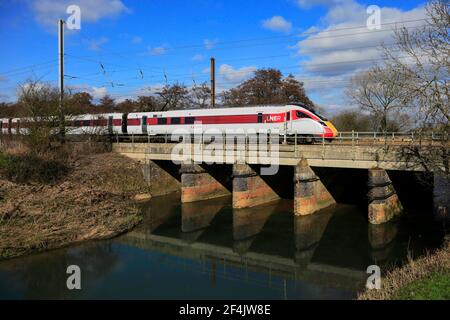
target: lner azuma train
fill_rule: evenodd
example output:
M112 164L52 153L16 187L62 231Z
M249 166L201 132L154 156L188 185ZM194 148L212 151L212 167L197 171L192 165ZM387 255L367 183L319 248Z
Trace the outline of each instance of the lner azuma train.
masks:
M225 108L203 109L185 109L170 111L156 112L85 114L70 117L66 122L67 134L79 135L84 134L119 135L148 135L152 136L169 135L177 129L183 129L194 135L194 126L201 124L202 133L212 128L224 132L228 129L238 129L247 132L256 132L260 129L265 129L269 132L277 132L281 135L292 136L296 134L305 137L332 139L337 136L337 131L331 122L316 112L302 105L296 104L290 104L279 106L260 106ZM25 118L0 119L3 134L27 134L30 120Z

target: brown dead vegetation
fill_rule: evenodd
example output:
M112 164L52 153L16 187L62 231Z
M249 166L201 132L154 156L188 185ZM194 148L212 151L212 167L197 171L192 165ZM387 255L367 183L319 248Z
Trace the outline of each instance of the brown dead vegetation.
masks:
M54 180L44 181L33 179L26 181L15 179L4 172L3 167L0 171L0 259L9 258L59 247L85 240L109 238L129 230L141 220L140 210L132 199L136 194L147 193L148 189L138 164L119 155L105 152L97 154L86 144L64 146L63 156L54 161L60 161L68 168L64 175ZM18 161L27 154L14 152L13 160Z

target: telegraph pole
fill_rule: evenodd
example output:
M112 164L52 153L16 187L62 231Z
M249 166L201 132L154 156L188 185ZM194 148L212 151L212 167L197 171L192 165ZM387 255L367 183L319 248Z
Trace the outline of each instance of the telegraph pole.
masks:
M59 132L61 140L65 140L63 139L65 132L65 127L64 104L64 22L61 18L58 22L58 45L59 67L59 85L60 93L59 116Z
M215 108L215 58L213 57L211 57L211 64L210 68L211 74L211 107Z

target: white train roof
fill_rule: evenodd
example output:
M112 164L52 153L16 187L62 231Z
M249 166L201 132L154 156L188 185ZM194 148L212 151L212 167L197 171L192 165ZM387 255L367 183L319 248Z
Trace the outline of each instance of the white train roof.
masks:
M129 116L135 116L139 117L143 115L146 115L151 117L155 116L168 116L172 117L181 116L187 116L216 115L243 114L268 113L274 113L285 112L289 110L295 109L300 110L309 110L298 105L263 105L259 106L234 107L222 108L214 108L192 109L184 109L165 111L137 112L130 113Z

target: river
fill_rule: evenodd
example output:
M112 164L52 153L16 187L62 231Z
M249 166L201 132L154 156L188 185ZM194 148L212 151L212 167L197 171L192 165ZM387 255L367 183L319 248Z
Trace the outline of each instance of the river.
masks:
M353 205L338 205L314 215L295 218L292 213L292 200L281 200L268 205L242 210L233 210L228 197L191 204L180 204L178 193L153 199L144 205L144 221L133 231L113 239L86 243L47 252L0 262L0 299L120 299L348 299L355 298L358 290L363 289L368 275L365 271L369 265L378 265L383 272L404 262L408 253L416 257L441 245L443 233L428 211L409 212L398 221L378 226L369 225L363 208ZM81 290L68 290L66 286L67 275L66 268L70 265L78 265L81 270Z

